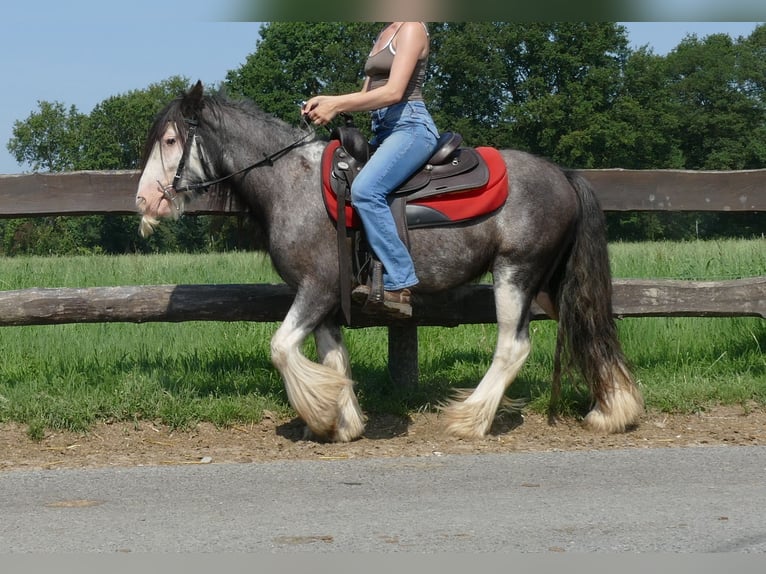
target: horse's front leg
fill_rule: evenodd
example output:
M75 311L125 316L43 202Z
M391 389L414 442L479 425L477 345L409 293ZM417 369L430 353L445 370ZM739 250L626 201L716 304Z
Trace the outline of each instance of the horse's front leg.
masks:
M299 291L287 315L271 341L271 359L283 378L290 403L311 432L319 439L346 442L358 438L364 430L364 420L353 390L353 381L347 376L348 368L339 369L338 349L331 353L328 337L333 337L331 332L320 328L318 337L321 341L319 353L324 356L324 361L333 362L333 367L311 361L302 353L302 346L309 334L316 329L326 312L322 313L320 305L309 297L303 297Z
M327 319L320 324L314 331L316 345L319 361L326 366L334 369L348 378L351 378L350 362L340 326L334 321Z
M324 365L335 370L348 380L352 380L349 356L344 341L341 329L336 321L327 319L316 328L314 333L319 361ZM338 398L339 413L337 429L341 429L339 434L353 436L350 440L357 437L362 433L364 424L359 405L352 385L346 385Z
M496 272L494 289L497 314L498 339L492 363L477 387L465 397L460 396L442 408L442 412L447 432L455 436L466 438L481 438L489 432L496 413L502 401L506 390L514 380L526 361L531 349L528 333L528 320L529 296L517 285L512 282L512 274L509 269L502 273Z

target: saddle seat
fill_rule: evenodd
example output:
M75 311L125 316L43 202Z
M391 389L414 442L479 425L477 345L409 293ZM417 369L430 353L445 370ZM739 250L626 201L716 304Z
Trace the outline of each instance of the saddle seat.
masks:
M341 145L354 159L363 164L367 162L374 151L374 148L369 143L360 130L352 126L338 126L332 130L330 138L339 140ZM458 148L462 142L462 136L454 132L443 132L440 136L437 142L436 149L427 163L431 165L439 165L445 163Z

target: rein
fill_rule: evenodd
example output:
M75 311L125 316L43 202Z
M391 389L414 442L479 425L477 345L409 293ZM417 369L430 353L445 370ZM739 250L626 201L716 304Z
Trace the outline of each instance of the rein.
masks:
M180 181L191 151L191 146L196 142L200 158L204 158L204 153L196 135L198 120L194 118L184 118L188 125L187 136L179 163L172 184L165 186L161 186L163 195L174 207L178 211L182 211L177 202L180 194L191 191L204 190L214 185L221 183L239 175L245 174L254 169L265 165L272 166L275 161L301 145L307 139L315 134L315 128L310 125L308 131L296 141L268 155L264 154L264 158L237 171L221 177L187 185L182 187L176 187ZM203 161L203 168L208 176L207 164Z

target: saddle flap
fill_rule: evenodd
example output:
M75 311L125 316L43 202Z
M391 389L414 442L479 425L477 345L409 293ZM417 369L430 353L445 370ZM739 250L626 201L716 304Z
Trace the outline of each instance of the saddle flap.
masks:
M407 229L414 229L437 226L441 227L476 219L487 216L503 206L507 198L509 190L507 167L502 156L495 148L480 147L470 151L479 155L481 159L482 170L487 170L485 183L477 187L472 182L471 178L478 170L457 177L448 193L431 185L414 196L407 196Z
M350 192L350 186L355 174L361 167L358 161L348 154L337 139L333 139L326 146L322 156L320 173L321 181L322 195L328 214L333 221L337 223L339 202L338 197L347 197ZM346 226L350 228L358 228L361 224L349 201L344 201L345 218Z
M398 196L406 195L408 201L425 197L436 194L448 193L473 187L481 187L487 183L489 176L489 172L486 164L478 153L473 148L460 148L453 153L453 158L451 162L439 165L428 165L409 179L394 193Z

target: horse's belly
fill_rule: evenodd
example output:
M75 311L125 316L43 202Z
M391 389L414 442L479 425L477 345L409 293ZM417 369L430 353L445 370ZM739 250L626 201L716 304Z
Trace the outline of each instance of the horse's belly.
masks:
M423 230L412 234L410 247L419 281L418 289L424 291L438 291L453 288L475 280L490 270L495 250L488 241L479 239L474 233L463 227L461 230Z

